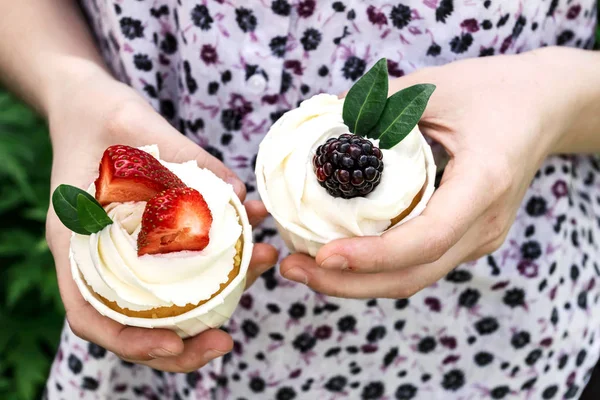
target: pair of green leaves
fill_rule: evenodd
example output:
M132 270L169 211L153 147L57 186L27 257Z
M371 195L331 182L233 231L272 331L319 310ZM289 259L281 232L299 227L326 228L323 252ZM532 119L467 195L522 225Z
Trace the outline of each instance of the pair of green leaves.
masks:
M400 142L409 134L419 121L427 105L429 99L436 87L431 84L419 84L411 86L397 92L388 98L388 79L387 60L382 58L362 77L355 83L349 91L344 101L343 116L344 123L349 127L351 132L361 136L380 140L379 148L390 149Z
M68 229L79 234L88 235L98 232L113 222L99 203L88 193L78 188L69 185L61 184L54 191L52 197L52 203L55 211L59 219Z

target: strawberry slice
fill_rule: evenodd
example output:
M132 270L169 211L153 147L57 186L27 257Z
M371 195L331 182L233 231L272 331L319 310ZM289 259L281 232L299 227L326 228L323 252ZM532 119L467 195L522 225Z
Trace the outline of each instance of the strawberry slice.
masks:
M138 257L147 254L160 254L186 250L199 251L205 248L209 242L209 231L213 220L211 212L203 197L197 190L187 187L168 189L158 194L147 202L142 218L142 227L137 239L138 247Z
M113 145L106 149L100 162L99 175L95 182L96 191L95 197L102 206L113 202L146 201L165 189L186 186L179 178L165 167L155 158L147 152L125 145Z

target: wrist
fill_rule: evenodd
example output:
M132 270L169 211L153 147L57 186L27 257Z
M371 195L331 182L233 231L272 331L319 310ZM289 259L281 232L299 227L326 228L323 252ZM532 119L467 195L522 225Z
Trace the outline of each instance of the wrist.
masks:
M587 153L600 151L600 141L597 134L600 128L600 77L597 72L600 67L600 55L594 52L564 47L549 47L531 52L535 59L535 68L542 78L539 87L539 95L543 99L542 114L543 121L541 135L551 135L550 154L571 153Z

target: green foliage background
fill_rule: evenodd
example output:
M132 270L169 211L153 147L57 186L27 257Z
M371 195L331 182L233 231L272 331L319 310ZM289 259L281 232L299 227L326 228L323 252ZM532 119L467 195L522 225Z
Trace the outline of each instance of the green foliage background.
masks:
M57 347L64 316L64 311L59 295L52 257L45 242L44 225L49 202L49 183L51 164L51 148L46 124L41 119L7 92L0 89L0 399L13 400L25 400L39 398ZM600 43L600 27L596 34L596 44Z

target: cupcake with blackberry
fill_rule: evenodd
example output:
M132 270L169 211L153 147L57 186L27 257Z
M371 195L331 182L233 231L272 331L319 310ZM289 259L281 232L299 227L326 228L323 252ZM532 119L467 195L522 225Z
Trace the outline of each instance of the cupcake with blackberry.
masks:
M106 149L100 163L98 179L85 191L66 185L60 185L53 194L53 205L59 218L73 232L70 251L73 277L84 298L100 313L126 325L153 328L158 327L172 329L183 337L195 335L209 328L217 328L228 319L238 303L245 286L245 278L252 251L251 229L244 208L231 187L207 169L199 168L196 162L171 163L160 160L157 146L148 146L140 149L116 144Z
M276 221L281 235L292 252L303 252L314 256L322 245L336 239L359 236L378 235L415 217L422 212L433 193L436 169L431 149L417 125L436 86L428 84L415 85L398 92L388 98L387 60L381 59L352 87L344 99L328 94L319 94L301 103L299 107L284 114L271 128L260 146L256 164L257 187L264 204Z

